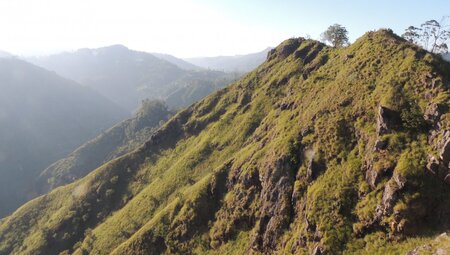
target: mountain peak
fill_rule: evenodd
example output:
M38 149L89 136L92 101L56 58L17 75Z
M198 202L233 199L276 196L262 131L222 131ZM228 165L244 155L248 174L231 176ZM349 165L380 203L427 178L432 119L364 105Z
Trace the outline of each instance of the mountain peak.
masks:
M382 249L388 254L405 254L413 247L431 241L433 236L450 228L449 214L450 210L450 177L449 96L450 64L408 43L387 29L367 33L347 48L331 48L317 41L300 38L289 38L270 52L265 62L238 81L179 112L154 133L143 146L98 168L82 179L30 202L0 224L0 253L35 254L57 247L56 253L64 251L77 254L185 254L195 251L222 254L286 254L374 254ZM41 237L38 242L33 241L35 236Z

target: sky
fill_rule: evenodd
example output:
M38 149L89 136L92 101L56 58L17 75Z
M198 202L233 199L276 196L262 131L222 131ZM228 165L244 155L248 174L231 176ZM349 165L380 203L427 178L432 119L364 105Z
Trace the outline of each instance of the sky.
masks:
M260 51L268 47L277 45L284 40L292 37L305 36L318 40L321 34L330 25L338 23L346 27L349 32L350 41L353 41L368 31L383 28L390 28L400 35L410 25L418 26L426 20L437 19L450 14L450 0L311 0L140 0L0 0L0 49L19 56L44 55L81 48L94 48L116 44L122 44L132 49L149 52L166 53L185 58L189 57L243 54Z

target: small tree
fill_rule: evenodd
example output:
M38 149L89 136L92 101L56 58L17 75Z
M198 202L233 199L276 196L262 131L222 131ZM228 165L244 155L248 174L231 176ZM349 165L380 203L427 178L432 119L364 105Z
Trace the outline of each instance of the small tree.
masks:
M414 26L409 26L402 35L403 38L412 43L416 43L419 41L421 34L421 29Z
M440 22L434 20L430 20L425 22L421 24L420 28L412 26L408 27L402 37L409 41L418 45L431 52L435 53L439 53L443 54L448 52L448 47L447 43L450 38L450 26L444 24L447 17L443 17Z
M339 48L345 46L349 44L348 33L347 29L341 25L339 24L335 24L331 26L326 30L326 31L322 33L321 37L323 41L331 43L334 47Z
M440 25L446 20L443 18L440 23L435 20L431 20L427 21L421 25L422 31L422 40L425 48L434 53L445 53L449 50L446 43L450 38L450 30L448 26Z

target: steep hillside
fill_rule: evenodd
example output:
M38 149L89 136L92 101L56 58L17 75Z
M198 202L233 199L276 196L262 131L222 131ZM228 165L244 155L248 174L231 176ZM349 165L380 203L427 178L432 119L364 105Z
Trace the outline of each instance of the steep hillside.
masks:
M147 141L160 125L166 121L173 114L163 102L144 100L140 110L131 118L126 120L103 132L98 136L79 147L65 158L59 160L51 165L41 173L35 184L36 193L43 194L57 187L71 182L85 176L90 172L108 161L134 150Z
M257 67L266 60L267 54L272 48L268 48L260 52L245 55L227 56L210 57L188 58L184 60L202 68L228 72L245 73L251 71Z
M14 210L25 201L35 196L29 190L31 181L49 164L62 157L87 140L92 138L99 132L126 117L125 111L97 93L74 82L61 78L53 73L19 60L10 58L0 58L0 191L0 218Z
M140 102L145 99L164 99L169 95L181 88L195 86L197 81L207 84L212 84L219 83L221 87L224 86L230 82L229 75L221 72L209 72L208 79L202 73L206 72L184 70L165 60L156 57L148 53L131 50L121 45L115 45L96 49L81 49L74 52L63 53L46 57L35 58L27 59L32 63L54 71L64 77L71 79L96 90L114 102L120 105L131 112L137 109ZM212 89L215 89L214 85L210 85ZM208 94L203 94L202 97L206 96ZM176 107L170 104L169 107ZM195 100L187 100L191 102Z
M159 254L403 254L431 243L434 250L447 249L448 241L435 241L435 236L450 228L450 185L449 181L450 143L449 98L450 64L406 42L387 29L368 33L347 48L333 49L315 41L300 38L287 40L269 53L268 60L257 69L232 85L211 95L174 116L139 149L103 165L84 178L55 190L28 203L0 223L0 254Z

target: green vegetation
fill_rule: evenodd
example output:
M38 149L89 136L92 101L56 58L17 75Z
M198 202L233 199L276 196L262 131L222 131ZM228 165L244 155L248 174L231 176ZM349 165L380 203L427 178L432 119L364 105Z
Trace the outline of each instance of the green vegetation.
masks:
M103 132L98 136L78 148L66 157L52 164L41 173L35 184L36 189L35 192L39 194L43 194L59 186L70 183L86 175L93 170L105 163L113 159L123 155L136 149L149 139L154 132L169 118L173 115L164 102L157 100L144 100L141 107L131 119L126 120Z
M321 35L323 40L327 42L330 42L333 46L334 47L338 48L339 47L343 47L349 44L348 33L348 32L346 28L339 24L335 24L331 26Z
M422 118L431 101L448 107L446 83L450 80L450 64L410 44L388 30L368 33L347 48L330 48L318 42L293 37L269 53L268 60L257 69L226 88L214 93L177 114L155 132L147 142L136 150L108 162L78 181L59 188L26 204L12 215L0 222L0 254L57 254L61 252L73 254L311 254L314 250L329 254L403 254L431 242L434 250L448 248L448 239L435 241L434 236L450 228L447 215L450 210L449 186L436 176L424 170L429 154L438 155L443 131L449 127L448 108L443 107L438 130ZM380 121L379 105L389 108L394 113ZM384 121L388 130L379 134L376 126ZM375 173L374 181L370 184L368 173ZM385 146L375 146L377 140L385 142Z

